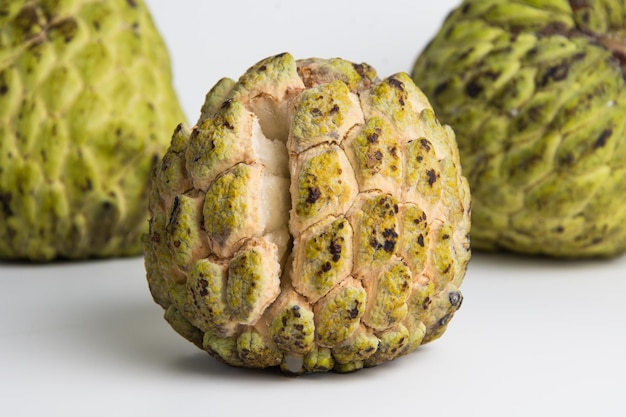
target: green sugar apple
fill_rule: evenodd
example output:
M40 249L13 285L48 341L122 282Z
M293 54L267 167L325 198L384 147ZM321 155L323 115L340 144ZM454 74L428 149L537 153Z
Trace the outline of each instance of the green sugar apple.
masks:
M373 68L339 59L295 59L287 53L265 59L252 67L237 81L222 78L207 95L198 122L191 130L177 126L169 149L155 170L150 205L150 232L144 237L146 276L154 300L165 309L165 318L177 332L221 361L234 366L259 368L276 367L293 374L333 370L345 372L376 365L407 353L440 336L463 299L459 290L469 258L470 197L467 182L461 172L453 131L438 122L427 99L404 72L379 81Z
M626 250L626 85L624 69L626 62L626 2L614 0L465 0L448 17L438 33L416 60L412 74L413 80L429 97L439 117L455 129L463 167L472 191L472 245L474 249L501 250L558 257L605 257L618 255Z
M168 52L142 0L21 0L0 2L0 258L45 261L57 258L71 259L141 254L141 235L147 230L149 181L152 167L167 148L170 137L162 132L182 119L183 115L172 86Z

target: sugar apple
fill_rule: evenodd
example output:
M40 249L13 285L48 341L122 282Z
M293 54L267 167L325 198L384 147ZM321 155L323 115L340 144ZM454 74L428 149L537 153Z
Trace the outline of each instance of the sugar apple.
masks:
M438 116L455 128L464 172L468 177L473 198L472 247L484 250L508 250L526 254L559 257L605 257L618 255L626 251L626 87L624 69L626 61L626 2L613 0L515 0L465 0L449 16L438 33L416 60L411 76L429 97Z
M238 81L223 78L208 93L197 124L190 131L181 124L175 129L170 147L155 171L150 204L150 231L144 238L147 278L154 300L165 309L165 317L174 329L202 349L229 365L258 368L275 367L294 374L332 370L346 372L388 361L440 336L463 299L459 290L469 258L470 194L461 171L452 129L439 124L426 98L404 72L379 81L373 68L339 59L306 59L297 61L287 53L265 59L250 68Z
M141 235L147 231L149 181L152 167L167 148L170 136L162 132L184 118L172 86L168 52L142 0L21 0L0 2L0 258L45 261L57 258L69 259L141 254Z

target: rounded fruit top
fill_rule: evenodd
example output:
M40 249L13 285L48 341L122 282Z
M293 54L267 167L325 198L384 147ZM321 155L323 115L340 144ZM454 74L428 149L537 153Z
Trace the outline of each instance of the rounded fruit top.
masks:
M439 118L455 127L462 164L472 189L473 205L472 245L474 249L495 250L499 249L561 257L612 256L626 251L626 212L624 201L626 186L626 90L624 70L626 59L626 5L625 1L558 0L540 1L466 0L450 14L440 30L416 61L411 78L429 95Z
M461 174L453 130L438 123L427 99L404 72L379 81L372 67L339 59L295 59L287 53L265 59L250 68L238 81L222 78L208 94L197 124L190 131L181 125L176 128L170 148L155 171L151 203L150 231L144 238L147 278L154 298L175 330L209 353L230 365L261 368L278 366L285 372L349 371L377 364L408 352L440 336L462 300L459 288L469 259L469 190Z

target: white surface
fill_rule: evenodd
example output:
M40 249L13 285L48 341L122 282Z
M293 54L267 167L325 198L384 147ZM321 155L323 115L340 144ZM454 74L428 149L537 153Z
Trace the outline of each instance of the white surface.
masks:
M500 255L474 254L462 290L466 299L443 337L405 357L380 366L345 375L333 373L292 378L273 373L234 369L221 364L174 333L163 319L161 309L150 299L141 258L42 265L0 264L0 416L170 416L239 416L243 415L284 416L623 416L626 409L626 301L626 257L610 261L565 262ZM195 120L206 92L221 76L237 77L248 67L265 56L289 50L296 58L340 56L375 66L382 77L407 69L456 0L360 2L228 1L214 2L149 0L149 4L172 52L176 86L190 121Z

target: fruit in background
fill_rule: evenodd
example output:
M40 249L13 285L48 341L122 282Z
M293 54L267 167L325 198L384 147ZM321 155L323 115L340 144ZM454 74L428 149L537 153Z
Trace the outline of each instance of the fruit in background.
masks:
M373 68L339 59L308 59L296 61L288 53L265 59L249 69L238 81L224 78L208 93L197 125L190 131L180 124L175 131L168 151L156 169L151 200L150 232L144 237L147 277L154 300L166 310L165 317L176 331L218 359L234 366L261 368L279 366L284 372L297 374L332 370L346 372L388 361L440 336L463 299L459 290L469 259L470 198L466 180L461 174L453 130L439 124L425 96L404 72L379 81Z
M149 180L153 165L167 148L170 136L162 133L184 117L172 86L168 52L143 2L139 0L81 0L67 1L21 0L1 3L0 8L0 258L45 261L57 258L71 259L141 254L141 236L147 229Z
M626 251L626 88L624 70L626 59L626 5L625 1L559 0L542 1L466 0L450 14L440 30L416 61L411 77L429 97L440 119L455 129L464 172L472 189L472 248L487 250L505 250L558 257L614 256Z

